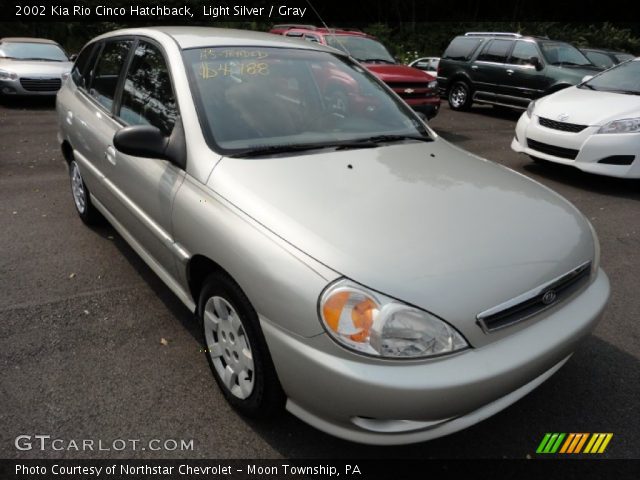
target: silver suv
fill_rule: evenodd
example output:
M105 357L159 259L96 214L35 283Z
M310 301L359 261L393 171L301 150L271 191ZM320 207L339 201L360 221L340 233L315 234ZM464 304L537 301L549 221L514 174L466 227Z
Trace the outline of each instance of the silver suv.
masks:
M599 267L598 240L589 223L574 207L554 193L516 173L458 149L437 136L392 90L345 54L323 46L266 34L230 30L166 28L119 30L94 39L85 47L57 98L61 148L69 166L73 198L80 218L89 224L103 215L201 322L205 352L215 379L229 402L246 415L267 415L283 406L309 424L339 437L366 443L395 444L422 441L466 428L516 402L559 369L597 322L609 296L609 280ZM348 108L338 108L330 88L338 80L358 87L349 91Z

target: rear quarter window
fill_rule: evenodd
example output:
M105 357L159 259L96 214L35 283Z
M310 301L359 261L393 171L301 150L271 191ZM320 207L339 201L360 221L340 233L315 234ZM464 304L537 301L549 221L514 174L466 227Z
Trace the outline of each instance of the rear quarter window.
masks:
M482 41L482 38L462 37L456 37L450 44L443 55L443 59L456 60L468 60Z

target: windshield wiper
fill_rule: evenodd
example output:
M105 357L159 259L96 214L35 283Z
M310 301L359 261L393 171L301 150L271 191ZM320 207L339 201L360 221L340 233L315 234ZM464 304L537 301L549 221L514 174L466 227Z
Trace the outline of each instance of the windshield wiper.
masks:
M572 62L563 62L557 61L559 62L551 62L551 65L568 66L588 67L593 67L593 65L589 64L580 64Z
M430 137L428 137L417 135L393 135L378 135L355 140L351 142L360 143L372 143L376 144L397 142L405 140L415 140L425 142L430 142L434 140Z
M20 60L35 61L46 61L61 62L64 60L53 59L49 58L35 57L29 57L25 58L20 58Z
M334 148L338 150L369 148L379 147L381 143L388 143L397 142L405 140L415 140L425 142L430 142L434 140L429 137L425 137L417 135L378 135L359 139L338 142L309 144L275 145L251 148L229 155L231 158L242 158L263 156L284 153L292 153L320 149Z
M599 91L601 90L597 89L591 85L587 84L588 83L584 83L579 85L579 88L587 88L595 91Z
M322 143L324 144L305 144L279 145L275 145L251 148L247 149L231 155L229 156L234 158L255 157L259 156L283 153L288 153L333 147L336 145Z
M615 89L611 90L602 90L606 92L616 93L627 94L636 95L640 95L640 91L628 90L622 90Z

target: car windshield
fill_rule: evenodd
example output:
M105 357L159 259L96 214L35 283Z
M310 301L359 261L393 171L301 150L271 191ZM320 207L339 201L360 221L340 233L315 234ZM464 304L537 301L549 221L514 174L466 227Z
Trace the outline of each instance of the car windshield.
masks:
M17 60L40 60L64 62L68 61L68 58L64 51L58 46L53 44L22 42L15 43L3 43L0 47L0 57L5 57Z
M592 90L612 92L628 94L640 95L640 60L637 60L624 63L610 69L596 76L584 83L580 85L580 88L587 88Z
M349 54L360 61L367 62L377 62L394 64L396 63L394 59L383 44L370 38L360 36L340 35L326 35L325 38L327 45L345 52Z
M576 47L566 43L550 41L540 41L539 45L546 60L552 65L583 66L594 66Z
M184 58L203 131L211 148L227 154L241 154L250 150L273 149L291 150L334 147L339 148L365 148L382 140L405 141L430 141L429 133L423 124L403 102L390 94L381 82L364 69L344 56L320 51L289 48L228 48L201 48L185 50Z
M619 62L624 62L629 60L633 60L635 58L633 55L624 53L618 53L620 54L615 54L615 56Z

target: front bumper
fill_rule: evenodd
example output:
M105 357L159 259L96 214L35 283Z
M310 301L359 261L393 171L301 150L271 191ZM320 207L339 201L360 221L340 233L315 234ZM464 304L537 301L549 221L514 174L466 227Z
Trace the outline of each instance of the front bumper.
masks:
M640 133L610 134L597 134L599 126L591 126L578 133L565 132L540 126L536 114L531 119L524 112L516 125L515 136L511 144L511 148L518 153L522 153L548 161L572 166L586 172L616 177L631 178L640 178ZM579 151L577 156L573 159L539 151L529 146L527 138L545 144ZM615 165L601 162L613 157L636 157L629 165Z
M439 97L431 97L429 98L403 98L404 101L413 109L426 115L429 120L435 117L439 111L441 102Z
M47 85L45 86L46 90L41 89L44 87L38 87L36 83L31 83L29 89L25 88L19 78L9 80L9 79L0 80L0 95L11 96L55 96L61 87L62 81L60 77L51 77L53 78L39 79L46 83L52 82L59 83L55 89L53 86Z
M386 445L419 442L449 434L472 425L505 408L535 388L555 372L571 354L580 340L592 330L601 315L609 296L609 282L603 271L599 270L595 280L582 292L554 310L547 312L545 318L507 337L479 348L472 348L450 356L421 361L383 360L362 356L343 349L325 334L309 338L296 337L280 329L266 319L261 318L263 330L280 380L288 397L287 408L298 417L319 429L344 439L365 443Z

